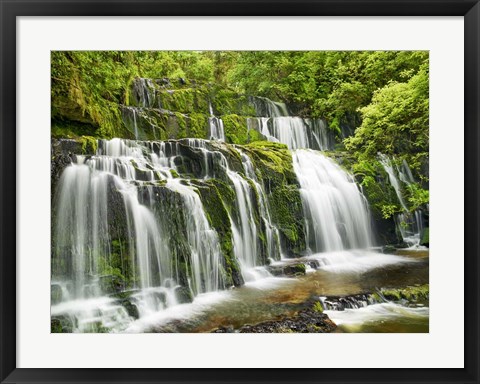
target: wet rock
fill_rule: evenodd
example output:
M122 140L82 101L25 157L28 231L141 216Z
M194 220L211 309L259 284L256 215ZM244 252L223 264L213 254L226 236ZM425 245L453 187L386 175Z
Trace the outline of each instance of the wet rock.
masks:
M263 322L255 325L245 325L239 329L239 333L328 333L333 331L336 329L336 325L317 305L313 304L307 308L300 311L295 315L291 317L284 318L280 320L275 320Z
M170 85L170 79L168 78L162 78L157 81L158 84L168 86Z
M429 229L428 227L423 229L421 234L420 235L420 240L421 238L420 245L422 246L429 247Z
M319 261L317 260L309 260L311 261L307 261L305 264L309 266L314 269L319 269L320 267L321 266Z
M82 149L81 145L78 141L69 139L51 139L51 175L52 191L54 191L57 183L63 171L67 166L76 161L76 155L82 153Z
M121 277L113 275L102 275L104 276L99 276L99 284L101 289L103 293L108 294L110 294L123 291L125 288L125 283L123 279Z
M123 306L127 312L129 316L135 319L138 319L139 317L139 312L137 306L128 299L124 299L119 302L119 304Z
M60 303L62 300L63 295L61 286L57 284L52 284L51 287L51 305L54 305Z
M230 325L231 326L222 326L212 331L212 333L233 333L235 332L234 327Z
M378 295L367 293L364 294L362 294L347 296L330 296L323 298L322 303L324 308L327 310L343 311L346 309L355 309L365 307L368 305L374 304L378 302L384 302Z
M304 263L297 263L299 264L277 265L271 265L267 267L267 270L274 276L285 276L292 277L296 276L305 275L306 271L306 267Z
M64 316L60 316L56 317L52 317L51 320L51 333L72 333L73 331L73 326L72 322L68 317Z
M384 245L386 246L382 247L382 253L386 254L390 254L395 252L396 250L395 246L391 245Z
M177 299L179 303L189 303L193 301L192 293L189 288L183 287L177 287L175 290L175 294Z

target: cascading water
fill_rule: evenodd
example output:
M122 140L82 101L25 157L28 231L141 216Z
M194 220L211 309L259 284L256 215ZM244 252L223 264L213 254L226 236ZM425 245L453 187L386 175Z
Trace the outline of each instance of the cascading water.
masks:
M270 113L271 128L266 121L262 121L262 130L268 131L267 139L274 137L276 141L286 144L292 151L294 169L301 187L301 194L305 220L307 245L312 253L337 251L345 249L368 248L372 247L372 240L370 220L367 201L356 184L352 176L348 174L339 166L319 152L307 148L324 150L330 147L330 137L323 119L316 123L309 119L303 119L286 115L288 108L284 105L263 98L253 102L258 113Z
M308 150L298 150L293 153L293 163L301 188L301 193L307 227L306 235L307 242L312 252L335 251L345 249L368 248L372 246L370 223L366 199L359 190L352 177L344 171L334 162L321 154Z
M303 118L289 115L287 106L283 103L275 102L265 98L253 98L252 102L255 108L258 117L257 130L270 141L284 143L291 149L309 148L319 150L327 150L333 148L334 142L333 136L323 119L317 119Z
M397 228L402 237L403 241L409 246L414 248L418 248L420 243L420 238L423 228L423 215L421 211L417 210L412 214L409 210L403 196L403 187L407 188L414 183L413 175L405 160L404 160L399 168L394 161L384 154L379 153L378 155L379 161L388 175L390 184L391 184L395 191L399 202L403 210L403 212L396 215L395 220Z
M267 197L263 187L259 182L257 177L256 177L253 165L249 157L239 149L235 148L241 156L243 166L246 177L250 179L252 182L259 198L260 214L265 227L267 248L267 255L270 260L276 259L276 255L281 255L280 237L278 229L273 223L271 217Z
M399 262L395 256L378 254L377 258L365 250L372 246L368 205L352 176L319 151L333 148L333 136L322 119L310 119L291 116L285 104L260 99L255 102L258 117L247 119L247 129L256 129L270 141L284 143L292 150L292 165L300 187L301 206L298 197L296 181L289 170L288 185L295 188L299 222L303 211L305 224L299 224L300 245L294 252L286 240L287 229L271 219L279 214L270 205L279 182L262 174L263 168L253 168L261 160L250 146L226 145L222 119L214 116L211 103L209 109L209 140L197 139L146 142L117 139L100 141L95 155L76 156L72 164L66 167L58 183L53 212L54 222L52 245L52 319L69 319L73 331L123 331L135 320L145 321L200 296L200 301L209 293L269 276L265 264L285 263L284 254L310 254L306 259L315 257L320 270L335 273L360 272ZM122 106L123 115L137 139L145 137L149 113L159 113L162 104L156 82L138 78L135 87L136 106ZM410 169L405 165L397 171L396 190L413 181ZM223 209L222 220L230 227L223 232L214 220L209 199L218 195L213 207ZM305 229L305 246L301 227Z
M53 238L53 283L58 287L60 299L53 303L52 312L56 316L70 316L76 330L83 331L115 326L120 327L132 317L144 317L185 300L185 290L194 296L224 288L221 266L223 258L217 232L211 228L199 195L188 178L179 177L183 150L196 151L201 155L200 169L190 170L203 179L218 178L229 182L235 195L235 209L229 213L232 235L233 252L241 267L241 272L246 282L269 275L263 267L267 259L280 259L281 253L278 230L272 222L267 198L263 187L256 177L250 157L235 147L243 173L232 170L225 155L214 147L224 144L197 139L166 142L139 142L117 139L99 141L96 156L77 156L75 163L65 168L58 186L56 211L56 225ZM125 302L117 298L120 291L127 292L130 311L125 311ZM258 235L265 232L264 244Z
M53 306L52 313L61 313L66 301L91 299L113 294L111 287L105 288L105 280L125 286L126 282L119 278L120 268L128 273L129 285L133 292L131 297L140 317L178 303L177 291L183 286L194 294L218 290L222 284L220 271L220 248L217 234L209 225L201 200L193 187L172 176L173 159L178 150L178 143L140 143L117 139L101 141L96 155L88 158L77 156L77 163L69 166L65 169L59 183L56 216L56 229L54 233L53 280L63 287L59 306ZM178 249L171 251L169 245L173 237L183 235L169 227L176 222L183 223L186 242L180 248L184 254L179 256ZM180 214L166 206L169 198L175 203ZM179 269L179 263L188 263L187 269ZM127 316L124 309L117 305L122 317ZM118 244L120 238L127 239L128 244ZM105 299L104 304L111 307L113 301ZM111 244L117 244L120 250L113 250Z
M224 143L225 139L224 128L222 119L214 116L212 104L210 102L209 105L209 110L210 114L209 121L209 129L210 127L209 135L209 139L214 140L223 141Z
M243 277L247 281L255 280L266 275L266 271L258 269L262 244L260 244L258 223L255 219L255 211L263 221L266 235L266 253L268 259L278 259L281 253L278 230L272 223L267 200L263 187L258 181L254 173L251 161L246 154L235 148L241 159L244 170L244 175L230 169L226 157L219 151L207 149L207 141L195 139L189 139L189 145L202 151L206 172L203 178L220 177L223 173L230 181L235 194L236 215L229 213L234 253L240 263ZM255 191L259 198L258 202L254 199ZM207 167L209 163L213 163L211 167Z

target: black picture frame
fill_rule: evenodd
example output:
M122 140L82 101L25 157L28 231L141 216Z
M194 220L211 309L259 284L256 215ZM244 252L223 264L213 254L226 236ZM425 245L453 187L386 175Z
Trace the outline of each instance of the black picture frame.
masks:
M152 0L72 1L44 0L16 1L0 0L1 26L1 89L0 170L1 174L0 207L0 243L1 247L0 268L1 277L0 306L1 321L0 334L0 379L2 383L171 383L177 382L190 383L210 382L215 383L299 382L320 383L368 383L372 382L393 383L479 383L479 271L478 184L480 152L478 131L479 127L480 91L479 81L480 63L480 5L478 0L409 0L403 1L365 0L281 0L277 1L261 0ZM318 369L92 369L32 369L16 368L16 164L16 92L16 16L149 16L167 16L418 16L464 16L465 80L465 234L465 325L465 368L459 369L323 369L319 373Z

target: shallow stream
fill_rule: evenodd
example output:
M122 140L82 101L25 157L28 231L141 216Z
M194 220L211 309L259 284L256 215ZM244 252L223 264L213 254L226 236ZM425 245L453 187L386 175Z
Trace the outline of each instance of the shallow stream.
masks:
M398 288L428 284L428 250L405 250L392 255L363 251L348 251L314 255L307 258L287 261L289 263L316 260L321 264L319 270L307 269L306 275L297 277L268 277L248 283L244 287L218 292L199 295L193 303L179 305L133 322L127 327L126 332L209 332L221 326L237 329L246 324L255 324L263 321L279 319L292 314L303 307L309 300L327 296L348 296L374 292L380 288ZM411 305L404 303L385 302L356 309L347 309L343 311L325 311L338 326L337 332L428 332L429 322L428 302Z

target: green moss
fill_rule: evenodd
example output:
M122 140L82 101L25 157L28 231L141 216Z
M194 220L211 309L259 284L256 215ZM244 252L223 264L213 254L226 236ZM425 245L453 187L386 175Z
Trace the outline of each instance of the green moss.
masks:
M175 114L176 120L176 124L178 128L178 130L175 135L171 138L177 139L186 138L187 136L187 117L181 113L177 112Z
M379 293L375 292L370 295L370 299L374 302L372 303L380 303L384 302L384 300L380 295Z
M208 134L208 115L203 113L190 113L187 120L187 131L188 137L195 138L207 138Z
M248 143L256 142L265 140L265 138L261 133L254 129L251 129L248 131L248 135L247 139Z
M222 115L226 140L228 143L237 144L246 144L248 141L247 124L246 117L233 114L228 115Z
M80 141L82 148L82 153L85 154L95 154L97 150L98 146L98 143L96 138L89 136L82 136L79 141Z
M209 108L208 103L209 98L208 89L204 86L194 87L171 89L157 88L157 92L158 104L164 109L179 112L186 114L193 113L208 113Z
M96 136L97 132L96 131L98 127L93 126L91 124L68 120L52 120L51 127L51 138L66 138L77 139L81 136Z
M211 91L213 95L212 104L215 110L215 114L223 116L223 115L236 114L246 116L255 116L255 110L253 106L249 103L247 96L243 95L239 95L235 92L227 88L223 87L214 87Z
M191 183L197 187L206 213L211 226L215 229L218 234L223 258L222 266L224 274L223 279L226 286L241 285L242 283L240 267L235 257L233 250L232 235L230 223L229 212L234 204L235 194L232 188L226 183L217 179L213 179L206 181L195 180Z
M251 158L257 173L259 179L263 184L268 199L272 220L279 230L281 243L285 251L291 255L297 255L303 252L306 248L305 241L303 211L298 182L293 169L291 153L284 144L267 142L264 141L260 142L255 142L245 146L241 147Z
M368 201L372 212L375 218L380 219L388 219L397 213L401 212L402 208L398 202L398 198L394 189L388 181L388 176L380 163L376 160L370 161L363 161L353 164L352 169L356 178L359 182L364 194Z
M73 332L73 326L70 319L65 316L59 316L57 317L52 317L51 322L51 333L69 333Z
M423 302L429 300L429 284L424 284L426 285L410 286L400 289L382 289L381 292L384 297L388 300L398 301L403 299L409 302Z
M323 313L324 309L322 303L320 301L316 301L313 306L313 310L316 312L321 313Z
M428 228L424 228L422 233L421 236L421 240L420 245L427 246L428 248L429 244L429 228L427 227Z

